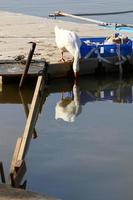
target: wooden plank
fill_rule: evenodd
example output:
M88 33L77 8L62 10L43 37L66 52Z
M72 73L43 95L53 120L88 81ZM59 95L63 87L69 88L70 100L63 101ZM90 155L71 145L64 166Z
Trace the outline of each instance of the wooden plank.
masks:
M10 171L10 177L12 186L17 187L19 187L24 175L26 171L26 166L24 160L25 155L29 145L32 134L34 129L39 112L43 97L44 89L44 78L41 74L38 78L35 90L32 101L30 109L26 123L24 131L23 136L22 138L18 138L13 157L11 164ZM27 110L26 111L27 113Z
M18 160L23 160L25 156L27 149L29 145L30 140L35 126L36 122L39 112L40 107L39 102L40 98L39 96L40 90L44 91L44 87L43 76L39 76L38 78L36 87L32 101L29 113L25 127L23 136L21 145L18 156Z
M2 76L0 76L0 92L2 92L2 85L3 87L2 82Z
M48 73L50 78L53 79L57 78L66 77L70 75L71 72L72 74L72 62L67 62L63 63L50 63L48 69ZM12 78L16 79L18 77L20 79L24 69L24 66L19 65L15 64L15 68L13 64L11 65L13 66L2 65L0 63L0 74L4 79L8 78ZM95 68L99 67L97 66L98 60L94 58L90 58L85 60L83 59L80 63L80 70L79 75L94 74L95 74ZM39 63L31 63L31 66L27 75L29 79L29 77L37 77L38 75L38 71L42 70L44 66L44 62ZM115 74L114 67L112 64L109 68L108 66L108 63L103 63L104 67L106 68L106 72L111 73L109 72L114 72ZM132 54L131 59L129 59L130 67L131 71L133 68L133 56ZM110 61L112 60L112 58L106 58ZM114 58L113 58L114 61L116 59Z
M5 61L6 62L2 63L0 61L0 75L22 75L25 69L25 65L20 62L15 62L13 61L9 63ZM29 71L28 73L31 74L38 74L38 71L43 69L44 65L44 61L40 60L41 61L34 60L36 61L31 62L31 66L30 64L31 68L30 66Z
M22 137L19 137L17 140L13 155L10 166L9 173L12 173L14 170L16 163L18 159L18 155L20 148L22 140Z

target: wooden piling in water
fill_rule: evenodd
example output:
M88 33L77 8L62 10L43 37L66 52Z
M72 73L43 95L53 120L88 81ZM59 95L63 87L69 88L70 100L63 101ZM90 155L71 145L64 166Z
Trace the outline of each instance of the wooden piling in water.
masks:
M43 80L43 76L39 76L37 82L37 83L34 94L32 101L32 102L29 113L26 123L23 136L21 145L18 156L18 160L23 160L25 156L28 146L29 146L29 142L31 138L36 122L36 121L38 117L40 106L39 104L40 100L40 91L41 91L43 87L44 89Z
M1 179L2 183L6 183L4 171L3 163L0 161L0 169Z
M38 78L35 90L32 101L28 116L24 130L23 135L20 139L19 137L14 151L13 158L11 163L10 172L10 179L11 185L15 187L19 187L24 175L26 171L26 165L24 159L29 146L30 142L35 126L38 116L39 113L42 106L42 99L44 102L44 93L45 83L43 74L40 74Z

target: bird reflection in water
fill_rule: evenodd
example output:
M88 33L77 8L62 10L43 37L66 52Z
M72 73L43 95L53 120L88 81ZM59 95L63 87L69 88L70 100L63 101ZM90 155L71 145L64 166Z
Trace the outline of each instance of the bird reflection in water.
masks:
M62 92L61 100L58 102L57 103L55 109L55 119L60 119L58 118L62 119L67 122L74 122L77 115L79 115L81 111L80 99L80 95L79 88L77 82L75 82L72 89L72 93L69 93L65 98L63 93Z
M70 92L66 94L62 93L62 97L61 97L60 101L57 102L55 109L55 119L61 119L67 122L74 122L76 118L81 112L81 111L86 104L90 102L101 101L110 101L113 103L132 103L133 101L133 91L132 86L129 82L123 81L113 80L109 80L102 82L95 80L95 85L93 80L86 81L81 79L80 81L74 83L71 94Z

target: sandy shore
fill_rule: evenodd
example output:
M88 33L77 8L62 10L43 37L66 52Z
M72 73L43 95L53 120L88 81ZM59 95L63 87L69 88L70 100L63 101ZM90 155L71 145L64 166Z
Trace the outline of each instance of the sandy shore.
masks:
M50 19L32 16L15 13L5 12L1 11L0 14L0 60L10 60L14 59L19 55L24 55L26 58L29 51L31 45L27 43L33 41L37 43L37 45L36 50L34 55L34 59L40 59L44 58L51 63L53 63L58 62L58 61L60 57L60 52L57 48L55 43L54 34L54 28L56 24L60 27L77 32L78 36L108 36L112 34L114 32L111 30L106 30L101 28L97 28L96 25L92 24L83 24L79 23L67 22L55 19ZM133 37L133 34L127 34L128 36ZM65 57L68 57L67 53Z
M8 185L2 184L0 184L0 200L58 200L60 199L56 199L51 197L51 198L47 196L36 194L38 193L35 193L27 191L21 189L13 188Z

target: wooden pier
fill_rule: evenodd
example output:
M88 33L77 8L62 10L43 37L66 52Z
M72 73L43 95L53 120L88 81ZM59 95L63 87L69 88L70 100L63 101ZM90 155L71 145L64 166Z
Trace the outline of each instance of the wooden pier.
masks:
M81 76L86 75L90 75L95 74L99 72L111 74L109 73L115 73L119 71L119 66L114 66L107 63L103 63L103 66L99 65L98 60L90 59L89 60L85 60L81 61L80 65L80 69L79 74ZM21 81L20 80L20 79L25 70L25 65L24 65L20 63L13 62L9 64L1 64L0 65L0 71L1 83L10 79L11 80ZM49 64L47 73L49 78L52 79L65 78L69 78L73 76L72 66L72 62L66 62L64 63L57 63ZM31 65L27 74L27 78L32 78L36 80L39 71L43 69L45 61L35 61L31 62ZM133 71L133 57L129 64L127 65L125 64L124 68Z

